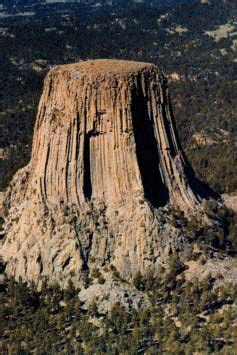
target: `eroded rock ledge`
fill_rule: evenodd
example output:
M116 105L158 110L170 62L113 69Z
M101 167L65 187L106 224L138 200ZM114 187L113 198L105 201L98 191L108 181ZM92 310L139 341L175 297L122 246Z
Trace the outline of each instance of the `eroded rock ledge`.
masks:
M81 284L88 273L94 268L100 268L113 264L119 271L122 277L129 279L138 271L145 272L148 268L156 269L162 255L169 253L171 235L174 241L179 232L167 223L167 206L171 205L187 213L199 210L201 199L191 185L186 163L178 144L172 120L166 81L161 71L152 64L111 60L97 60L56 67L48 75L45 82L34 133L32 156L29 165L16 174L8 190L5 202L8 208L8 216L5 228L6 235L1 253L7 263L7 273L29 281L33 280L37 283L47 277L52 283L55 279L64 287L70 278L77 285Z

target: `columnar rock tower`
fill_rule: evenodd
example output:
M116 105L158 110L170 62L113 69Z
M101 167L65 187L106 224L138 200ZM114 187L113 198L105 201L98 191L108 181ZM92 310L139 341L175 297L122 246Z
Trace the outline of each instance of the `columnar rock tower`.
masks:
M6 225L6 236L1 253L7 263L7 272L23 279L39 282L46 276L51 281L57 280L64 286L70 278L76 285L81 283L84 276L94 268L100 268L113 264L125 278L130 278L138 271L144 272L150 268L156 268L159 258L162 254L162 234L166 228L161 226L157 213L168 204L174 205L185 212L198 209L199 198L190 186L185 162L176 139L170 108L166 80L160 70L152 64L126 61L106 60L95 60L57 67L50 72L46 78L34 132L32 156L29 165L17 173L10 186L6 198L9 213Z

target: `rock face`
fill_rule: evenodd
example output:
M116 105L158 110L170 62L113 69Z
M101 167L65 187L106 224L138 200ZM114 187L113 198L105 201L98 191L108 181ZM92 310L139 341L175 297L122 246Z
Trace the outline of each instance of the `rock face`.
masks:
M52 283L55 279L64 286L70 279L78 286L93 268L102 268L112 263L124 278L130 278L138 271L144 272L150 268L155 269L161 256L166 252L166 246L162 246L164 235L168 236L172 227L161 223L160 211L165 210L168 204L180 209L186 213L199 208L199 197L190 185L186 164L177 141L171 115L166 79L158 68L150 64L126 61L98 60L57 67L50 72L46 78L34 132L32 156L29 165L16 174L8 190L5 203L8 209L8 216L5 228L6 235L1 253L7 264L7 273L37 283L47 277Z

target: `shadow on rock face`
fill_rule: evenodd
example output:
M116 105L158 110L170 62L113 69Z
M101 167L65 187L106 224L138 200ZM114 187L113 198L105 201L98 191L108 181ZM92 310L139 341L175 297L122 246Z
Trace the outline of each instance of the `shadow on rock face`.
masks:
M145 196L150 203L155 207L163 207L169 202L169 193L167 188L164 183L163 183L159 165L160 159L156 140L154 134L154 124L149 116L148 109L141 85L139 81L137 92L133 92L132 105L132 119L136 148L137 158L141 175Z

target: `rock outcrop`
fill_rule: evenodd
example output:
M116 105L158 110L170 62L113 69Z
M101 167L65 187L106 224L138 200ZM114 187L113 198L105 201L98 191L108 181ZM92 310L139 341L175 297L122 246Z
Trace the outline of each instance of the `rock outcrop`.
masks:
M166 79L158 68L151 64L125 61L105 60L97 60L56 67L47 75L34 132L32 155L29 165L16 174L8 190L5 203L8 209L8 215L5 230L6 235L1 253L7 264L7 272L18 278L38 283L46 277L52 282L56 279L64 287L70 278L76 285L80 285L93 269L106 267L112 264L120 273L122 277L129 279L138 271L144 272L150 268L155 269L162 255L169 252L170 238L175 238L178 231L163 221L162 211L166 212L166 206L171 205L187 213L198 210L200 198L190 184L186 163L177 141L171 113Z

